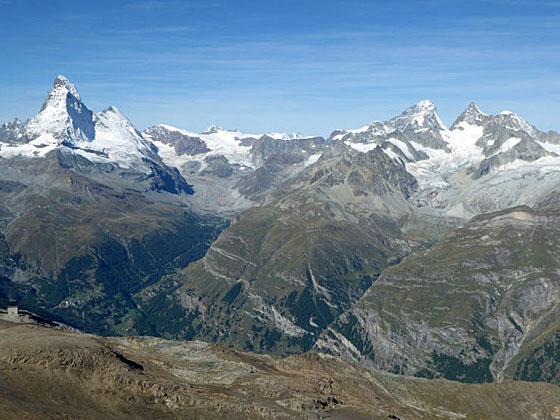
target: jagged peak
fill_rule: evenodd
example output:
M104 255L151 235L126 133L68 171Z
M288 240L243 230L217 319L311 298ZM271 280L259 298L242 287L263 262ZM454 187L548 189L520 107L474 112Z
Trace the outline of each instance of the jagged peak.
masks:
M468 113L481 115L486 116L486 114L481 111L477 104L473 101L471 101L468 105L464 112L468 112Z
M132 123L128 117L119 109L112 105L96 114L98 122L100 121L107 125L111 125L115 124L124 127L130 127L135 129Z
M518 114L512 111L508 110L504 110L495 115L497 117L504 120L511 120L517 122L521 124L528 124L526 120Z
M429 100L425 99L408 108L398 116L390 120L390 123L394 125L398 129L405 129L409 127L417 129L433 128L438 130L445 129L445 126L437 114L437 109L434 103Z
M412 115L423 114L421 115L427 114L431 114L436 113L436 107L432 101L424 99L409 107L398 116L392 119L396 119L400 117Z
M471 101L468 105L466 109L460 114L452 125L451 129L457 128L461 123L465 123L473 125L477 125L481 123L487 116L486 114L481 111L474 101Z
M66 76L62 75L59 75L54 79L53 84L53 90L61 89L65 89L77 99L80 100L80 96L78 91L76 87Z
M92 141L95 135L95 130L93 120L93 114L81 100L75 85L70 82L69 79L62 75L58 75L53 81L53 85L39 113L28 122L26 126L28 137L33 138L46 133L50 134L56 139L60 141Z
M113 114L119 118L120 119L127 120L128 122L128 118L124 115L120 109L115 106L111 105L105 109L98 114L106 115L109 114Z
M505 110L496 115L497 118L501 120L506 124L510 123L511 125L509 128L516 130L523 130L531 135L535 135L539 132L535 127L530 124L523 118L516 113L511 111Z
M411 109L414 109L428 111L435 111L436 108L433 102L427 99L424 99L415 104Z

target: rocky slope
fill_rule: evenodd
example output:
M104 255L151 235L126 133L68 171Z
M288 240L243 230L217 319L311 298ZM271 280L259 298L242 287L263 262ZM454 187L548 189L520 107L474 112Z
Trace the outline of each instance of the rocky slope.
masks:
M453 232L437 245L406 259L383 273L351 311L346 312L317 344L316 349L330 350L393 372L430 377L442 377L470 382L502 381L507 376L530 378L531 372L522 373L528 357L524 352L535 352L550 341L552 345L559 331L555 325L560 302L560 284L558 280L558 210L520 207L476 217L464 227ZM553 352L549 350L540 361L553 364ZM555 367L549 377L533 373L533 379L555 379Z
M469 385L441 380L429 381L365 370L336 358L311 354L281 359L236 352L200 342L178 342L146 337L104 338L0 321L0 410L4 419L97 418L212 418L228 416L232 418L309 418L357 419L416 418L560 418L560 395L557 386L543 383L509 382L503 384Z
M168 304L159 306L163 314L179 311L184 324L161 325L160 333L189 338L194 337L231 344L241 349L283 353L300 352L309 348L323 330L358 299L386 267L422 244L421 240L405 236L400 229L408 222L411 210L406 200L417 186L415 179L405 171L404 166L393 161L378 148L366 154L344 148L331 151L292 182L282 186L271 203L244 213L213 244L203 259L189 266L179 275L173 277L173 284L167 279L150 290L145 296L142 308L152 307L156 299L165 294Z
M294 134L271 133L265 134L248 134L235 130L230 131L211 126L204 134L193 133L166 125L157 125L144 130L144 136L152 142L166 163L179 169L194 185L197 192L193 197L193 204L203 210L215 213L231 213L249 208L266 201L267 195L286 179L295 175L318 159L326 141L320 137L306 137Z

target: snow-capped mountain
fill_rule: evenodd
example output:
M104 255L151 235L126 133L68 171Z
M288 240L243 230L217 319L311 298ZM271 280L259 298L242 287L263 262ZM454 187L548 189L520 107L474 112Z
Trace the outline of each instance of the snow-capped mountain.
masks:
M514 113L505 110L497 115L485 115L474 103L470 103L464 112L460 115L449 129L441 122L435 106L429 101L424 100L406 110L401 114L385 122L376 121L359 129L334 131L330 137L331 141L342 141L354 149L365 152L377 146L381 147L392 157L408 163L423 161L459 168L466 164L476 164L483 160L514 149L530 149L533 153L519 154L519 159L529 161L550 155L558 141L555 133L543 133Z
M224 156L230 164L248 168L252 167L251 152L252 141L261 136L253 134L246 134L239 131L230 131L215 127L211 127L203 133L195 133L167 125L162 124L148 128L143 133L157 148L164 161L179 168L188 163L198 162L201 170L205 167L205 160L212 156Z
M334 131L330 137L331 142L341 142L358 151L367 152L378 146L390 157L406 166L407 171L419 181L419 191L411 200L418 206L436 207L462 218L527 201L528 196L540 196L549 188L548 183L554 186L560 171L560 136L554 132L543 133L513 112L503 111L496 115L486 115L472 102L448 129L442 122L433 103L422 101L387 122L377 121L358 129Z
M166 166L157 153L157 149L148 141L118 109L112 106L102 112L96 113L92 111L83 103L76 87L65 76L57 76L39 113L27 122L14 121L3 125L0 129L0 159L20 158L43 158L54 152L58 152L60 160L67 156L79 156L94 164L109 165L105 171L110 174L111 168L117 168L124 177L136 174L134 179L138 182L148 181L152 187L165 189L175 192L191 190L186 182L175 169Z
M95 134L95 128L93 118L93 112L87 108L81 99L77 89L66 77L59 75L54 81L53 86L49 93L47 98L38 114L26 124L26 133L29 139L34 139L41 136L50 136L57 141L67 141L73 143L93 141Z
M76 87L66 77L58 75L40 111L35 117L24 123L17 121L3 125L0 134L0 157L42 157L56 149L69 149L93 162L111 163L123 168L146 169L146 160L153 161L158 159L153 147L121 112L113 106L101 112L95 114L83 103Z
M438 115L434 104L426 99L409 108L399 115L388 121L375 121L358 129L348 130L337 130L331 134L330 139L336 141L342 141L361 151L367 150L369 147L356 145L358 144L369 144L371 148L373 143L382 146L384 142L394 139L398 140L397 145L401 142L407 143L414 141L422 146L437 149L445 149L446 145L441 136L441 132L446 129ZM399 147L408 159L411 158L406 151Z
M317 137L308 137L293 133L277 133L255 134L245 133L238 130L225 130L219 127L211 127L203 133L195 133L164 124L160 124L146 129L142 134L156 146L159 154L167 164L177 167L186 174L203 174L206 168L219 160L239 172L248 173L261 167L274 154L292 154L297 153L301 157L294 160L298 163L304 162L314 154L319 146L315 142L322 143L322 139Z
M155 168L173 168L192 181L206 208L241 208L255 205L254 199L263 200L262 195L319 161L328 150L342 146L366 153L378 147L417 179L419 189L410 200L418 207L436 208L460 217L466 217L528 199L526 194L533 194L535 182L544 194L550 178L553 182L560 166L560 135L554 132L544 133L513 112L506 111L493 115L484 114L474 103L470 103L449 128L440 120L434 103L424 99L388 121L375 121L358 129L336 130L328 139L276 132L258 134L212 127L200 134L163 124L153 126L140 133L129 119L113 106L96 114L84 104L76 87L65 76L57 76L39 113L28 122L15 121L0 126L0 158L22 157L38 159L57 149L80 156L93 163L109 164L124 170L131 170L146 174L154 173ZM492 197L481 193L481 189L492 191Z

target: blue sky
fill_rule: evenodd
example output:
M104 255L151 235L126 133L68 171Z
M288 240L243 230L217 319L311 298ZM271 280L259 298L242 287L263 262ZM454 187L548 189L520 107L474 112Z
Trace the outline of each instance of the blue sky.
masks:
M110 105L117 105L140 129L159 122L199 131L213 124L250 131L287 131L327 135L334 129L357 127L376 119L387 119L425 97L435 102L441 117L449 124L473 99L485 112L492 113L507 109L518 112L541 129L560 129L560 0L474 0L470 1L434 0L371 1L363 0L150 0L122 1L0 0L0 41L3 49L0 70L0 121L29 117L37 112L56 74L66 74L77 86L86 105L98 111Z

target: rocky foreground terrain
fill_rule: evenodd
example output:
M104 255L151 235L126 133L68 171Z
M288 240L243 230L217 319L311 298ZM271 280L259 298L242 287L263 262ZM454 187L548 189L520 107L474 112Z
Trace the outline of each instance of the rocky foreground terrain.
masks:
M443 418L560 419L560 389L552 384L508 381L500 384L464 384L443 380L426 380L367 370L337 358L311 353L284 358L236 352L221 346L195 341L173 341L150 337L100 337L41 326L0 321L0 411L2 419L107 418L227 418L388 419Z

